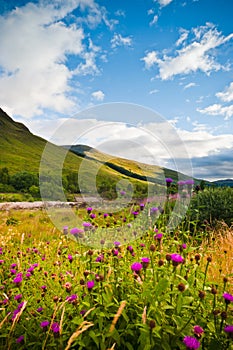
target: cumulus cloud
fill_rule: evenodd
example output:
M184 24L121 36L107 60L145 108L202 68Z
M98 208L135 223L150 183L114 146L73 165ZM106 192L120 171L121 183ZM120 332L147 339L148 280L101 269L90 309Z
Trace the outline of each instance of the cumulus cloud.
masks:
M155 0L153 1L158 2L161 7L164 7L170 4L173 0Z
M69 0L62 5L58 0L51 3L43 0L37 4L29 3L22 7L17 8L0 17L0 45L1 49L0 62L0 92L2 105L8 107L14 114L29 118L43 113L44 110L52 110L59 113L71 113L77 101L72 97L72 90L71 81L74 75L94 74L98 72L96 61L98 50L90 40L86 44L86 34L79 23L66 24L64 20L75 8L79 7L81 11L87 11L88 23L97 24L102 20L107 22L106 15L102 9L92 0ZM74 70L70 69L67 63L70 54L76 57L77 66Z
M91 94L94 99L98 101L103 101L105 96L105 95L101 90L97 90L99 91L96 91Z
M115 33L112 39L111 40L111 47L114 48L118 47L119 46L128 46L128 47L132 46L132 37L129 36L125 37L124 37L120 34Z
M231 82L229 86L225 88L226 89L222 92L220 92L216 93L216 96L220 99L225 102L229 102L233 101L233 82Z
M202 109L197 109L197 111L203 114L206 114L214 116L223 116L225 120L229 120L233 115L233 105L227 106L223 106L220 104L214 104Z
M148 52L142 59L145 63L145 67L149 69L156 64L159 69L159 77L163 80L170 79L179 74L188 74L199 70L202 71L208 75L213 71L217 71L221 69L225 69L224 66L218 63L214 55L216 55L216 48L226 43L233 38L233 33L227 36L222 35L213 25L208 23L207 25L195 28L188 34L192 34L193 38L190 43L185 45L180 49L175 51L173 57L172 55L168 56L165 54L154 51ZM184 42L184 32L180 38L180 43ZM187 36L186 32L185 36Z

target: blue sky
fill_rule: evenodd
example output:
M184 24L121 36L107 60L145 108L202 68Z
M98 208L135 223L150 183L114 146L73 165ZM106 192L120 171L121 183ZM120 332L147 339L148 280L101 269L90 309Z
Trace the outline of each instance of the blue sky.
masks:
M76 115L81 124L76 127L85 131L85 138L78 140L107 152L143 161L148 160L146 152L156 153L156 161L161 165L172 167L172 161L164 150L141 134L142 145L145 151L142 155L135 146L133 151L124 143L141 139L138 130L142 125L146 130L155 130L156 125L167 130L168 122L174 129L174 133L185 147L192 164L193 176L213 180L223 178L233 178L233 82L232 77L233 37L232 24L233 2L229 0L219 1L211 0L140 0L96 1L92 0L42 1L12 1L0 1L0 85L1 107L15 119L24 122L32 132L48 139L53 137L56 128L63 125L69 117ZM95 115L95 106L117 102L135 104L145 107L145 113L133 121L131 116L117 117L114 113L107 118L100 115L99 110ZM160 145L166 143L166 147L175 148L175 139L161 129ZM68 130L62 139L54 138L60 144L74 142ZM153 126L149 110L157 112L163 119L164 123L155 118ZM101 121L106 123L115 122L114 127L104 128L99 127ZM91 107L92 117L89 112L87 117L76 114ZM134 127L126 126L130 119ZM168 140L172 139L170 146Z

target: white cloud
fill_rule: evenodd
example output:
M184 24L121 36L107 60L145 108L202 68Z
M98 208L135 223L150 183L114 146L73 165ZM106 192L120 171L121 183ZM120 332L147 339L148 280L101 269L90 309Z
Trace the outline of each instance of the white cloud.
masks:
M185 42L188 37L189 32L187 31L189 30L186 30L182 28L181 30L180 28L180 35L181 33L180 37L176 42L176 46L179 46Z
M173 0L155 0L153 1L158 2L161 7L164 7L170 4Z
M0 18L0 45L1 49L0 66L2 73L0 77L0 87L1 103L9 108L14 115L21 115L27 118L42 114L45 109L60 113L70 113L73 109L76 102L72 96L71 80L75 74L92 74L98 72L95 60L98 54L98 50L89 39L89 45L85 46L85 34L79 23L65 24L63 19L79 6L81 11L87 12L88 22L98 24L101 20L107 22L106 14L103 9L92 0L69 0L61 6L60 1L48 2L43 0L38 4L28 3L24 6L15 9ZM77 67L72 70L67 66L68 55L76 55Z
M158 93L160 91L157 89L156 89L149 91L150 96L152 94Z
M159 75L162 80L170 79L179 74L188 74L200 70L208 75L213 71L217 71L221 69L225 69L226 68L215 60L214 53L216 54L216 50L212 51L225 43L226 43L233 38L233 33L225 37L211 24L207 23L206 26L197 27L192 30L194 37L189 44L180 49L175 51L174 56L168 56L155 51L148 52L142 59L145 63L145 68L150 68L156 64L159 69ZM182 37L185 34L181 34Z
M229 102L233 101L233 82L231 82L229 86L222 92L220 92L216 93L216 96L220 99L225 102Z
M158 60L157 55L155 51L150 51L152 52L148 52L146 56L141 59L145 62L145 67L148 69L152 67L155 63L157 63Z
M154 15L154 16L151 22L149 23L150 25L151 26L156 24L158 20L158 15Z
M128 46L128 47L132 45L132 37L128 36L129 37L124 37L120 34L115 33L112 39L111 40L111 47L114 48L118 47L119 46Z
M148 15L150 15L154 14L154 10L153 9L149 9L147 12Z
M184 86L184 89L186 89L197 86L197 84L196 83L192 83L192 82Z
M91 94L94 99L98 101L103 101L105 96L105 95L101 90L97 90L99 91L96 91Z
M197 111L203 114L206 114L214 116L223 116L225 120L226 120L230 119L233 115L233 105L227 106L223 106L220 104L214 104L202 109L197 109Z

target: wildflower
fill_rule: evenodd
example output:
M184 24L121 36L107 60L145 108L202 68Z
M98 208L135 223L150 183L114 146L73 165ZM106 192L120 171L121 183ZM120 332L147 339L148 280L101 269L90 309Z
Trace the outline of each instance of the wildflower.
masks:
M137 212L139 211L133 211L132 214L134 217L135 219L139 213Z
M22 282L23 278L22 277L22 273L18 273L14 279L13 278L13 283L17 284L15 285L20 285Z
M83 222L83 224L82 224L84 228L85 231L90 229L92 226L93 225L89 222Z
M69 254L68 255L68 259L71 264L73 260L73 256Z
M42 313L43 309L44 308L40 307L39 308L38 307L36 311L40 313L41 311Z
M100 254L96 259L95 261L98 262L102 262L104 259L104 255L102 254Z
M151 330L152 329L155 328L156 324L154 320L150 320L149 322L149 326Z
M224 327L224 331L227 333L233 333L233 325L228 325Z
M14 269L10 269L11 274L14 275L18 272Z
M66 235L68 234L68 226L64 226L63 229L63 234Z
M186 291L184 290L186 289L185 284L181 283L180 283L177 287L180 292Z
M116 247L120 246L120 242L116 241L114 243L115 247Z
M184 262L184 259L181 255L177 254L171 254L171 258L173 265L174 266L178 266L179 264Z
M47 287L48 286L45 285L41 286L42 291L45 291L43 292L47 291Z
M158 234L154 235L154 239L160 241L162 240L163 234L161 233L156 233Z
M55 334L60 332L60 328L59 323L55 322L54 322L51 327L52 330Z
M189 336L185 336L183 340L183 342L188 350L195 350L199 348L200 347L200 343L195 337Z
M72 284L70 282L66 282L63 286L66 290L68 292L70 292L72 288Z
M92 207L88 207L87 209L87 213L90 214L92 210Z
M133 247L131 246L127 246L127 250L132 253L133 251Z
M143 211L145 206L143 203L140 203L140 210Z
M29 272L27 272L25 276L28 278L32 277L31 276L31 273Z
M223 297L225 300L226 304L230 304L228 303L233 302L233 295L232 295L228 293L224 293L223 296Z
M22 294L17 294L16 296L15 294L14 300L16 300L20 301L22 298Z
M93 280L92 281L88 281L86 284L87 287L89 291L93 288L95 284Z
M5 261L1 259L0 261L0 265L2 265Z
M170 187L172 182L173 182L173 179L171 178L167 178L165 179L166 183L168 189Z
M107 213L105 213L103 214L104 218L107 218L109 214Z
M16 268L17 267L17 263L12 263L11 266L11 268Z
M203 328L201 326L197 325L196 324L193 328L193 330L194 334L198 337L201 337L204 332Z
M48 326L49 326L50 322L46 320L47 321L43 321L40 323L40 327L44 330L47 330Z
M65 299L70 303L75 303L77 300L78 296L75 294L69 296Z
M150 214L152 215L156 214L159 209L156 207L152 207L150 210Z
M118 256L119 252L117 249L113 249L112 252L114 256Z
M143 267L141 263L140 262L136 262L131 265L131 270L137 273L141 272L140 271Z
M22 335L20 336L16 339L16 343L18 343L19 344L24 342L24 336Z
M189 179L185 181L185 184L188 185L193 185L194 184L194 180L193 179Z
M150 250L150 251L154 252L156 250L156 246L153 244L151 244L149 248Z
M144 269L148 267L150 260L150 258L144 257L142 259L141 257L142 265Z
M123 190L120 191L121 196L123 196L127 193Z

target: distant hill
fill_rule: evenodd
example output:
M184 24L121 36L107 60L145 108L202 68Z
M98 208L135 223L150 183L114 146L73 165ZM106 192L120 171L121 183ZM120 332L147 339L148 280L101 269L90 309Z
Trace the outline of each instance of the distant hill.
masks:
M233 187L233 179L225 179L223 180L218 180L211 182L215 185L219 187Z
M11 118L0 108L0 168L7 167L11 175L21 171L31 172L35 174L39 173L41 159L45 146L49 144L51 156L51 163L48 164L48 172L52 171L50 165L55 164L57 158L65 159L63 169L64 175L73 172L78 173L80 165L84 157L88 165L87 171L83 172L83 180L86 184L98 173L97 183L106 182L114 184L124 179L129 180L134 184L137 183L144 185L148 182L152 184L154 183L164 185L164 177L170 177L177 181L179 174L179 179L186 180L188 176L175 171L154 165L143 164L138 162L112 156L108 155L86 145L62 146L57 146L40 137L33 135L27 127L21 123L16 122ZM196 180L197 184L201 180Z

